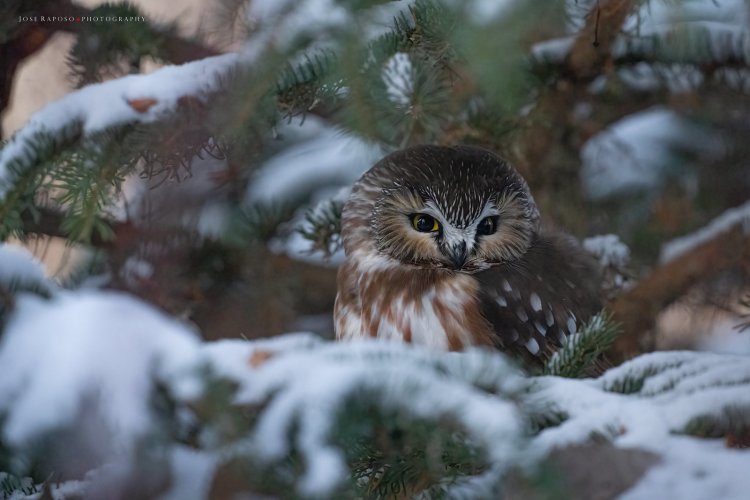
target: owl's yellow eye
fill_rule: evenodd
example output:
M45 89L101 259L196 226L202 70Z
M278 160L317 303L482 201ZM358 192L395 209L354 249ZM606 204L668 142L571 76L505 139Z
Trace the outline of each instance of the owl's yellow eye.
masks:
M411 218L411 222L414 229L420 232L436 232L440 230L440 225L436 219L429 215L425 214L414 214Z

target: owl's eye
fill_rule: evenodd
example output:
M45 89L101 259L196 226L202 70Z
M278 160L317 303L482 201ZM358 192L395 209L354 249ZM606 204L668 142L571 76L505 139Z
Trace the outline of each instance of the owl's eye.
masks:
M491 216L486 217L480 221L477 227L477 234L482 235L488 235L492 234L496 231L497 227L497 217Z
M420 232L436 232L440 230L440 225L436 219L429 215L425 214L415 214L411 216L411 222L414 229Z

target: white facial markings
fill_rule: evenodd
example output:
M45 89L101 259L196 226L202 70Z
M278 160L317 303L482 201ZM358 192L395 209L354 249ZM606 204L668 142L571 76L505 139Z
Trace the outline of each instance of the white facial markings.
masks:
M448 248L452 248L458 246L462 243L465 243L467 251L470 255L474 247L475 242L474 233L468 228L463 229L455 227L446 222L443 226L443 241Z
M470 224L465 227L457 227L448 220L444 214L454 212L457 207L447 207L447 210L443 210L433 200L428 200L425 205L422 211L439 221L442 227L442 235L445 245L450 248L460 245L462 242L466 244L468 255L473 251L477 241L477 229L480 223L485 217L497 216L501 213L492 202L487 202L480 213ZM459 218L463 218L464 214L460 214Z

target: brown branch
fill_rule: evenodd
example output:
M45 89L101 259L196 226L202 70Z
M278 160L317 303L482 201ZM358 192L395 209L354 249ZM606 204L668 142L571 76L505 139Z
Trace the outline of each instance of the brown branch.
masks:
M513 157L514 164L534 189L538 190L548 179L548 161L559 164L559 146L567 141L565 135L575 127L573 115L573 104L579 101L582 95L588 95L587 84L597 76L602 74L611 61L611 48L633 6L633 0L604 0L597 3L588 15L585 25L577 35L568 55L558 70L564 78L542 92L532 113L525 121L531 125L521 131L520 135L516 138Z
M646 336L654 327L657 316L665 308L681 297L692 287L750 260L750 235L739 225L698 246L658 268L642 279L632 288L614 300L609 307L617 321L623 325L623 332L616 342L614 348L616 358L626 359L650 348Z
M611 57L611 48L633 6L633 0L604 0L601 2L597 2L587 18L585 25L578 34L571 50L566 60L567 73L575 80L590 80L599 75Z

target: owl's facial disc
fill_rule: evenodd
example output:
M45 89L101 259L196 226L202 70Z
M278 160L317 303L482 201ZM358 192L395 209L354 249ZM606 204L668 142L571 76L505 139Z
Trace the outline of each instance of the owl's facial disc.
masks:
M443 235L438 241L438 246L449 262L452 269L458 271L470 272L489 267L489 263L485 262L478 256L477 251L483 243L483 239L495 233L498 226L499 214L494 204L488 202L480 214L467 227L460 227L453 221L445 221Z

